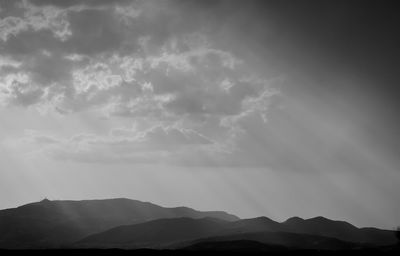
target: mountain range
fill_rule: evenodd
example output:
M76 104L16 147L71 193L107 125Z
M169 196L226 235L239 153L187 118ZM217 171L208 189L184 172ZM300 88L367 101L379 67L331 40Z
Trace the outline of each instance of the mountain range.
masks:
M397 240L393 231L371 228L359 228L347 222L331 220L323 217L305 219L294 217L282 222L277 222L266 217L262 217L247 219L240 219L236 216L222 211L199 211L185 207L166 208L151 203L128 199L115 199L72 201L51 201L46 199L38 202L27 204L16 208L0 210L0 248L10 249L51 248L111 248L134 249L142 248L165 249L185 249L189 250L213 248L223 248L254 247L260 250L283 250L288 248L328 250L339 250L383 246L395 244Z

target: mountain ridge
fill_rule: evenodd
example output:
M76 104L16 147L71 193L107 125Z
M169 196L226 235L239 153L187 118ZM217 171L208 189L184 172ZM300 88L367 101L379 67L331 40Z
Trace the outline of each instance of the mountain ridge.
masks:
M90 242L94 248L112 245L118 247L133 247L148 246L152 248L166 246L172 243L177 243L209 237L236 237L240 240L247 240L252 237L260 242L279 241L279 236L286 237L289 243L294 236L309 243L326 243L326 247L333 245L346 248L355 244L388 245L395 243L396 239L393 231L371 228L359 228L345 221L333 220L320 216L307 219L292 217L280 223L264 216L253 218L241 219L234 215L221 211L199 211L184 206L174 207L164 207L148 202L124 198L114 198L112 199L78 200L50 200L46 199L12 208L0 210L0 248L53 248L75 246L82 242ZM147 238L142 238L142 234L147 234ZM102 241L96 241L100 236ZM259 237L250 234L258 234Z
M81 200L44 200L23 205L18 207L0 210L0 248L21 248L44 247L55 247L81 239L88 235L104 231L117 226L132 224L158 219L166 218L187 217L195 218L212 217L224 219L228 221L239 220L237 216L219 211L199 211L186 207L175 207L171 208L159 206L148 202L123 198L115 199Z
M113 247L129 249L136 248L143 246L150 248L170 248L167 246L179 247L183 240L189 240L191 239L209 242L233 240L254 240L262 243L273 244L277 243L282 246L297 247L297 249L327 249L331 250L336 249L350 249L360 247L365 247L389 245L395 243L394 233L390 231L377 229L371 230L360 229L348 223L344 222L318 218L314 218L303 220L295 230L292 226L286 226L285 222L279 223L272 220L266 217L260 217L252 219L245 219L232 222L218 220L218 229L213 228L207 231L207 226L198 225L198 222L205 221L210 221L210 218L206 219L191 219L190 222L197 228L187 230L188 225L183 224L188 218L158 220L112 229L113 233L108 231L90 236L81 241L76 244L78 248L82 247L87 248L96 248L101 247L106 248ZM179 232L182 241L174 244L175 240L170 238L175 236ZM199 226L202 227L202 232L194 236L193 233ZM324 225L321 227L313 225L309 226L309 223L321 223L320 219ZM184 243L182 247L189 246L194 243ZM163 237L156 236L162 229ZM157 222L160 225L152 225ZM170 225L171 221L176 224Z

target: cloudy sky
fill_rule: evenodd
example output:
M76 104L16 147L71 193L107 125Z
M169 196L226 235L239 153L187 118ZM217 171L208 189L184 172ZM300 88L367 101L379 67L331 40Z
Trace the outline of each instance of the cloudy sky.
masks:
M266 216L281 221L295 215L306 218L322 215L330 218L346 220L360 226L394 227L400 223L400 205L397 198L400 193L400 161L398 68L400 57L398 33L399 16L390 2L342 1L208 1L180 0L174 1L48 0L2 1L0 8L0 208L12 207L47 197L51 199L81 199L127 197L169 206L184 205L202 210L225 210L242 217Z

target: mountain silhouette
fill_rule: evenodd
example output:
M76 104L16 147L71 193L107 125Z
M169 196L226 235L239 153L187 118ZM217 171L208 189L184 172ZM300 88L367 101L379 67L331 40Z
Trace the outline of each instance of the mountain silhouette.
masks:
M183 248L190 248L199 244L208 243L240 241L242 240L259 242L259 243L283 247L289 248L293 250L348 250L357 248L363 245L344 241L334 238L305 234L281 232L251 232L247 233L241 233L223 236L218 236L201 239L196 241L192 241L190 245L187 245Z
M331 220L321 216L308 219L302 219L297 217L291 218L282 223L284 231L296 233L301 233L331 237L347 241L361 243L367 243L383 245L393 244L395 240L392 231L376 229L377 228L358 228L348 222Z
M218 234L222 230L229 226L229 222L211 218L196 219L186 218L178 218L174 219L161 219L139 224L118 227L101 233L92 235L82 240L76 244L78 247L97 248L101 247L110 248L139 248L148 247L152 248L165 247L173 243L182 241L191 240Z
M372 247L394 245L397 241L394 231L382 230L374 228L358 228L349 223L342 221L331 220L324 217L305 219L294 217L280 223L265 217L242 219L230 214L220 211L214 211L204 212L185 207L166 208L151 203L122 198L118 199L72 201L54 201L46 200L0 211L0 248L12 249L37 248L144 248L169 249L186 248L202 242L198 247L205 247L215 245L217 249L231 246L246 247L245 244L232 243L228 241L254 241L262 244L283 246L288 248L341 250L362 247Z
M334 238L349 242L357 243L381 245L389 245L396 242L393 231L377 229L378 228L358 228L351 224L344 221L331 220L320 216L308 219L304 219L297 217L293 217L281 223L272 220L266 217L260 217L249 219L242 219L229 224L229 229L224 233L228 233L263 232L281 232L305 234Z
M306 234L282 232L250 232L256 226L253 226L255 222L263 221L263 218L249 219L244 222L240 221L235 223L208 218L200 219L179 218L177 219L167 219L157 220L139 224L119 227L98 234L92 235L76 243L74 247L81 248L112 248L135 249L141 248L164 249L193 249L197 248L210 249L215 245L215 250L221 249L225 247L234 246L234 241L252 241L273 246L298 249L339 250L358 248L360 244L340 240L335 238ZM241 229L231 228L231 224L240 223ZM251 223L249 227L243 226L247 223Z
M0 248L44 248L61 246L81 239L89 235L110 229L118 226L139 223L162 218L170 218L189 217L194 219L208 217L230 221L239 220L236 216L219 211L205 212L198 211L185 207L166 208L151 203L121 198L117 199L70 201L51 201L46 199L39 202L33 203L10 209L0 210Z
M271 232L282 231L282 225L278 222L272 220L266 217L262 216L263 217L259 217L248 219L239 220L233 223L229 226L230 232L250 232L267 231Z
M374 230L371 235L369 229L359 229L349 224L319 217L301 221L302 229L297 230L292 226L288 226L287 222L279 223L265 217L241 220L230 222L211 218L197 219L184 218L172 219L162 219L138 224L119 227L97 234L92 235L78 242L74 245L79 248L123 248L127 249L140 248L185 248L200 242L211 242L245 240L250 240L262 243L300 249L348 250L359 247L369 247L393 243L394 235L392 231ZM381 238L368 244L364 240L371 241L377 237ZM378 237L383 231L386 236ZM343 231L343 239L339 233ZM356 239L358 234L360 239ZM350 232L348 229L351 226Z

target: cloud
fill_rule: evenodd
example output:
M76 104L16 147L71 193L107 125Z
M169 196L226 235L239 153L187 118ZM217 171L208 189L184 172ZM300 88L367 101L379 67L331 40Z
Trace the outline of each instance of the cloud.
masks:
M3 41L7 41L11 36L16 37L20 33L29 30L37 31L44 30L48 30L52 32L54 37L63 41L67 39L71 34L69 27L70 24L66 18L67 11L74 10L65 10L49 6L37 7L26 1L23 1L18 4L16 9L21 9L23 13L22 17L10 16L4 18L0 20L0 37Z
M66 1L21 1L8 8L7 13L0 21L2 29L0 45L2 52L0 59L0 103L4 106L16 106L34 108L44 114L53 112L63 116L87 112L101 117L112 125L113 120L120 118L143 123L141 132L126 131L129 136L116 136L117 130L111 128L110 134L104 135L89 132L85 135L78 135L69 139L49 138L44 134L30 134L30 144L36 144L50 155L58 159L74 159L78 161L116 161L121 158L125 161L153 162L155 157L159 162L195 164L203 162L229 164L231 157L241 150L240 140L248 131L244 124L248 118L258 118L266 122L271 97L277 93L273 88L277 79L268 79L250 64L238 56L227 47L223 48L213 40L213 36L201 21L204 17L195 14L190 20L185 10L192 8L194 3L183 5L173 1ZM197 9L206 15L207 5Z
M26 131L25 136L15 144L21 143L27 145L32 149L31 153L43 155L65 161L96 162L112 163L119 162L146 163L160 163L179 164L189 155L193 158L211 154L217 150L217 142L192 129L187 129L179 127L165 126L158 125L144 130L139 131L135 129L121 128L115 128L107 135L101 136L93 134L81 134L73 136L69 138L63 138L44 134L37 131Z
M44 94L44 91L40 88L30 85L30 80L28 75L24 73L19 72L17 73L8 74L0 79L0 99L3 104L13 104L17 105L28 106L40 100Z
M7 57L0 56L0 70L4 68L16 68L20 67L22 63L15 60L11 58Z
M31 0L30 2L35 5L40 7L43 6L53 6L63 8L67 8L72 6L81 5L83 4L89 6L112 6L116 4L128 4L132 2L131 0L71 0L67 1L61 0Z

